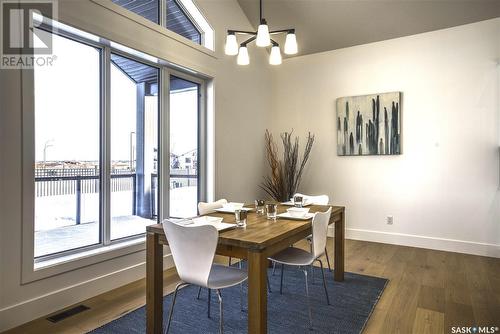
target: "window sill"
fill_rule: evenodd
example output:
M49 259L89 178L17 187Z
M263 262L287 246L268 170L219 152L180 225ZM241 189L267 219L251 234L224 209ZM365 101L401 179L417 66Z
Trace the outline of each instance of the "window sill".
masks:
M137 238L125 240L120 242L116 242L108 246L104 246L51 259L36 262L32 262L31 268L24 267L22 278L22 284L30 283L42 279L58 275L67 272L72 271L119 257L143 251L145 250L145 236L141 236Z
M77 261L86 258L93 257L132 246L140 244L144 244L145 240L144 236L116 243L110 245L96 248L89 250L84 251L62 256L55 258L35 262L34 267L35 271L50 267L51 267L74 261Z

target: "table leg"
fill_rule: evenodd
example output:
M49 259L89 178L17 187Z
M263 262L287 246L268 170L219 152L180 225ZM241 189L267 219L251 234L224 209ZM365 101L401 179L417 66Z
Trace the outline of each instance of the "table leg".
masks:
M146 255L146 301L147 323L146 325L148 334L162 334L163 330L163 258L163 247L159 242L159 235L154 233L147 233L146 248L147 248Z
M345 212L342 212L340 220L334 223L335 232L334 241L334 281L344 281L344 269L345 247Z
M267 259L262 252L249 250L248 255L248 333L257 334L267 334L267 292L266 288L267 280L267 268L268 264Z

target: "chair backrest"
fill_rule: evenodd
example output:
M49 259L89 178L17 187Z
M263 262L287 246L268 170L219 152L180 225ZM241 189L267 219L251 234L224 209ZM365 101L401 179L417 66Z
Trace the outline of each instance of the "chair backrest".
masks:
M331 206L326 212L317 212L313 218L312 223L312 252L315 258L319 257L319 256L323 255L327 240L327 236L328 226L332 210Z
M218 232L216 228L210 225L192 226L185 226L166 220L162 223L175 265L179 276L182 281L207 288L209 275L213 262L218 241Z
M301 196L308 202L315 205L327 205L329 202L329 196L327 195L321 195L315 196L307 195L299 193L297 193L293 196Z
M210 203L204 202L199 202L198 205L198 209L199 215L203 215L215 212L215 209L222 208L224 204L228 203L226 199L220 199L220 200L213 202L208 202Z

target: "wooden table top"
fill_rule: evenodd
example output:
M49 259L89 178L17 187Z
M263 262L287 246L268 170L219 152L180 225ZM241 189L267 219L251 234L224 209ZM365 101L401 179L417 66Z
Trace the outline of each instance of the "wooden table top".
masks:
M268 220L265 215L258 215L253 211L248 213L247 220L247 226L244 228L236 228L220 232L219 237L219 244L249 248L263 249L287 237L311 228L311 220L296 220L277 218L277 221ZM329 207L332 207L332 218L345 210L344 206L320 205L312 205L308 207L311 213L327 211ZM235 223L235 216L231 213L211 213L210 216L214 216L223 217L225 223ZM161 224L147 225L147 232L165 235ZM290 206L278 205L278 214L285 212Z

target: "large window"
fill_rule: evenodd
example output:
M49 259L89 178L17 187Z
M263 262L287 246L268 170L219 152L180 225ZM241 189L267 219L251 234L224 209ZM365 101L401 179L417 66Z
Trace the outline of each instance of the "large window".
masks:
M205 123L203 105L204 81L189 74L175 71L164 65L164 61L109 41L101 42L99 38L59 23L57 33L51 33L46 24L37 29L39 34L52 34L54 54L58 57L52 66L37 66L33 72L34 109L32 120L29 115L23 123L26 128L34 127L33 131L27 131L25 148L33 158L33 166L26 178L34 181L25 187L25 193L33 193L33 200L25 202L27 213L33 207L33 235L29 229L27 242L33 237L33 254L29 248L27 254L34 255L35 267L51 266L61 258L76 257L82 252L96 253L100 247L111 246L143 236L147 226L167 217L186 217L196 215L197 201L205 198L206 184L204 171L205 147L203 134ZM162 90L162 83L168 83L169 90Z
M201 35L199 30L181 6L176 0L166 0L166 28L176 33L189 39L198 44L202 44Z
M158 69L134 60L112 53L111 58L111 186L111 240L122 238L143 233L146 226L156 221L157 216L158 152L158 77Z
M115 240L143 234L146 226L158 222L158 162L159 68L113 52L109 47L96 45L81 38L61 32L61 35L52 34L54 49L57 59L53 66L41 66L34 69L35 143L35 184L34 257L41 258L62 254L82 248L97 247L110 244ZM104 97L109 97L109 105L104 104ZM40 29L39 34L51 34Z
M57 35L53 35L53 43L54 53L58 55L58 61L52 66L36 66L34 71L35 109L35 167L35 257L51 254L100 243L101 239L100 198L100 187L101 171L100 148L101 88L100 84L101 62L101 49ZM40 30L39 34L50 34Z
M174 217L189 217L197 215L197 206L199 190L198 186L199 172L199 96L200 85L196 83L174 76L170 76L170 83L170 192L170 215Z
M161 25L174 32L189 39L198 44L202 44L201 34L200 30L194 22L192 18L188 15L179 0L111 0L115 3L151 21Z

